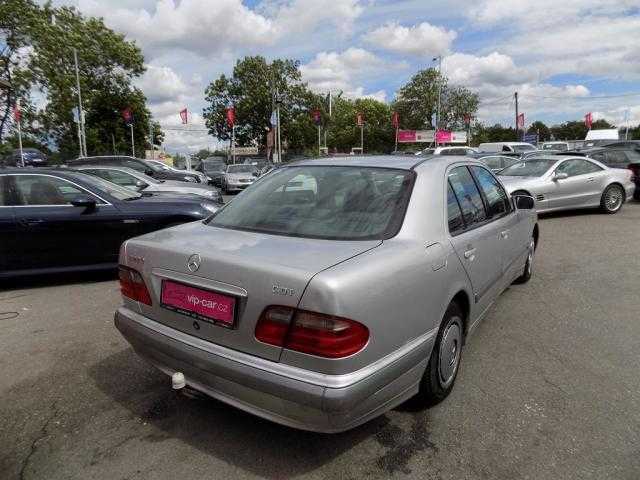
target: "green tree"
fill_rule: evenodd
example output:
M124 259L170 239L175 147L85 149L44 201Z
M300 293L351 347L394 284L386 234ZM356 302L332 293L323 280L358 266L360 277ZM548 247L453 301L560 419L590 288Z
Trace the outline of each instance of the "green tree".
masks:
M77 97L73 50L77 51L86 123L87 150L92 154L131 151L131 133L120 112L129 107L134 115L133 132L136 152L143 152L149 145L149 126L150 116L143 93L133 86L133 80L144 72L143 56L138 46L106 27L101 19L84 17L71 7L38 6L30 0L7 0L1 4L0 25L4 32L15 32L16 46L23 42L32 47L23 70L12 64L13 76L24 75L24 86L22 90L12 89L11 95L28 97L30 91L37 88L45 97L45 107L33 115L39 126L36 131L25 131L40 136L40 141L56 144L63 158L78 155L77 125L73 121L72 109L77 106ZM157 125L155 138L160 139L164 136Z
M539 142L548 141L551 137L551 132L548 126L541 121L534 121L527 130L527 134L538 134L538 138Z
M271 126L270 119L275 106L275 91L280 101L281 135L283 144L287 144L290 149L301 149L313 144L315 130L310 117L310 110L321 103L320 97L309 91L302 79L297 61L286 59L276 59L269 63L261 56L241 58L236 64L231 77L223 75L210 83L205 92L208 105L203 112L209 132L221 140L229 140L231 136L231 128L227 125L226 110L233 105L235 109L235 132L237 145L250 145L265 146L266 136Z
M435 68L418 71L397 93L396 100L393 105L393 109L399 113L402 128L417 129L432 128L431 119L437 110L438 94L439 88L441 92L441 100L439 128L452 130L465 128L464 119L466 115L474 116L477 111L479 103L479 96L463 87L450 86L446 77L442 76Z

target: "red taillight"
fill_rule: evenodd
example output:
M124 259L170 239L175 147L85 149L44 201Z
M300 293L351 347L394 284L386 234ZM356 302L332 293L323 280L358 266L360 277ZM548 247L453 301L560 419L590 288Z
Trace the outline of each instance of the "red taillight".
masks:
M136 270L121 265L119 268L119 276L121 291L122 295L129 298L143 303L148 305L152 305L152 300L142 277Z
M309 354L327 358L342 358L353 354L364 348L369 338L369 330L359 322L344 318L285 307L267 307L261 316L256 327L256 338L262 342Z

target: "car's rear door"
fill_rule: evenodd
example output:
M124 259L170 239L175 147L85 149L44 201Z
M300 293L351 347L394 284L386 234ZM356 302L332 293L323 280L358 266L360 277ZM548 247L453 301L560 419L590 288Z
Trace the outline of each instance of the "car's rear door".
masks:
M49 174L15 174L13 179L19 204L14 207L16 222L18 226L21 242L21 250L24 254L23 268L35 269L57 268L74 266L116 262L120 242L127 225L123 224L120 212L110 203L72 181ZM96 202L96 209L88 209L71 205L70 200L81 195L92 197Z
M474 295L474 301L481 311L489 305L500 291L499 283L502 276L502 256L500 238L500 233L503 227L499 222L491 221L486 210L485 205L477 185L467 166L457 166L450 170L447 177L449 231L451 238L451 242L468 276L472 286Z

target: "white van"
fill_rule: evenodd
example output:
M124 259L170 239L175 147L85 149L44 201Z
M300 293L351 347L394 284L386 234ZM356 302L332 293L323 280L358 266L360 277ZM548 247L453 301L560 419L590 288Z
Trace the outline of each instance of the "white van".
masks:
M481 143L478 148L480 152L494 153L499 152L509 152L522 153L532 151L536 151L537 149L534 145L524 142L493 142L491 143Z

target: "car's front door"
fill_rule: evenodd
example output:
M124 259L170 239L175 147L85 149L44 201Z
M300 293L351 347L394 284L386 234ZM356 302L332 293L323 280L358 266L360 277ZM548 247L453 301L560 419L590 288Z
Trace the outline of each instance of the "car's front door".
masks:
M485 168L478 166L469 166L483 195L488 214L491 220L498 227L499 233L497 240L499 247L498 255L506 282L512 280L514 272L522 266L518 259L522 259L528 247L530 232L527 232L526 224L521 222L513 205L505 190L498 180Z
M120 239L123 235L123 226L120 212L112 205L75 183L63 178L47 174L17 174L11 176L17 196L17 204L14 208L16 221L20 232L21 248L24 258L22 269L43 269L116 262ZM78 207L71 204L72 199L80 197L89 197L96 201L95 208Z
M499 285L502 276L501 245L500 240L501 224L490 220L478 187L469 170L466 166L459 166L450 170L448 174L448 213L451 242L468 276L472 286L474 295L474 302L481 313L489 305L500 291ZM455 222L456 217L461 217L461 222Z
M549 208L568 208L585 206L598 204L604 187L605 177L605 172L601 167L590 161L585 159L569 159L559 164L554 171L555 175L551 180L552 184L547 197ZM567 178L557 178L557 174L566 174Z

